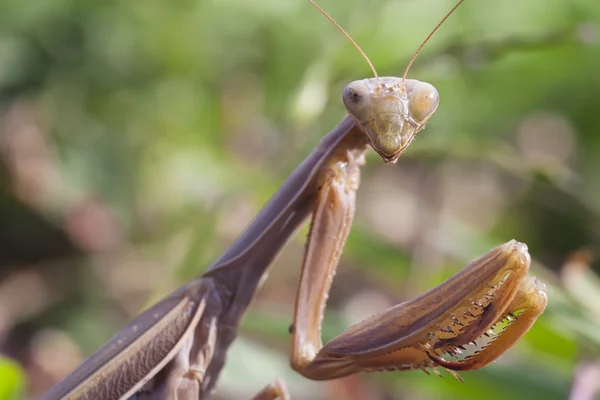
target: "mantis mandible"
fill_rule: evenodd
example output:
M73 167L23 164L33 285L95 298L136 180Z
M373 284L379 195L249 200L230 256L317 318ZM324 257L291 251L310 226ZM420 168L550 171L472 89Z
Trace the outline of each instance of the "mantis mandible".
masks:
M238 326L268 267L289 238L308 216L312 217L290 331L292 368L311 380L334 379L359 372L420 369L426 372L441 367L460 379L457 371L481 368L498 358L526 333L546 307L547 299L544 285L532 277L526 277L531 261L526 245L512 240L492 250L450 278L421 296L393 307L356 324L323 346L320 329L327 297L354 216L355 194L359 185L359 168L364 164L366 151L371 146L386 163L395 163L438 108L439 96L435 88L428 83L406 78L409 68L422 47L463 0L444 17L416 52L401 78L379 76L367 56L341 27L312 0L308 0L349 39L365 59L374 73L374 78L351 82L344 90L343 101L349 114L326 136L292 174L230 248L200 277L182 287L141 314L71 374L49 391L42 399L196 399L210 397L224 363L228 347L235 338ZM282 381L274 381L253 398L258 399L289 398ZM498 333L489 332L500 322L508 324ZM476 347L475 341L487 343Z

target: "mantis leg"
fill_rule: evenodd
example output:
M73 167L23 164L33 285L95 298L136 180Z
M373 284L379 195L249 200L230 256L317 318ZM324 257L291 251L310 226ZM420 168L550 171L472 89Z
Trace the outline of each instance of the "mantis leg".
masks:
M355 325L322 347L321 323L328 292L354 212L354 191L359 181L355 174L344 177L334 169L322 185L313 218L300 280L292 329L292 367L306 378L317 380L334 379L355 373L387 370L432 369L437 373L436 367L443 367L460 379L455 371L478 369L495 360L519 340L530 328L546 307L547 299L544 286L533 278L525 278L531 262L526 245L512 240L492 250L438 286L417 298L390 308ZM508 322L503 330L489 339L490 332L500 322ZM466 357L460 354L467 350Z
M265 387L250 400L273 400L277 399L284 400L291 400L287 389L284 383L281 379L276 379Z
M445 368L457 371L472 370L482 368L495 360L508 348L518 341L531 327L544 310L547 304L547 298L545 295L545 285L532 277L528 277L521 281L516 295L507 309L511 312L514 310L521 310L517 317L506 312L501 316L500 320L508 320L512 323L499 334L492 337L488 344L473 355L468 356L461 360L446 360L436 355L430 354L432 361Z
M316 205L314 210L295 303L294 322L290 329L292 337L291 365L294 369L304 375L322 347L321 328L325 304L335 271L350 229L355 209L355 194L359 184L359 167L365 160L362 152L356 157L352 157L353 153L349 152L344 155L333 157L321 177Z
M222 308L220 299L215 290L207 292L203 299L205 306L203 311L199 316L197 323L192 326L184 337L180 347L174 356L141 390L137 396L137 400L171 399L184 400L198 399L203 397L203 380L214 350L218 320ZM160 338L156 338L154 343L157 347L161 345Z

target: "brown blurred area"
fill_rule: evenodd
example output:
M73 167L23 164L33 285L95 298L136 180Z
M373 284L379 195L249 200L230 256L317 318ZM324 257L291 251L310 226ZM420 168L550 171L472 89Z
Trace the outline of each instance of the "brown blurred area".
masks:
M0 351L20 361L31 379L30 384L32 394L39 394L70 371L84 359L80 350L69 337L58 331L43 328L45 324L56 320L56 316L68 311L65 304L82 295L78 282L81 266L93 260L93 254L112 251L124 247L123 231L110 209L99 196L72 187L62 175L63 168L47 130L48 122L34 100L19 99L4 109L1 116L0 155L2 163L2 182L0 194L0 302Z

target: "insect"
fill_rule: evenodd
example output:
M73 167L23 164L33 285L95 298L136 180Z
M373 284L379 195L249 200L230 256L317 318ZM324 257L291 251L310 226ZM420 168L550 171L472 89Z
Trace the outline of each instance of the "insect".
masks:
M352 42L373 70L374 78L352 82L344 89L343 98L348 114L316 147L283 184L254 220L225 253L199 278L187 284L142 313L70 375L48 392L42 399L159 399L166 398L189 399L208 398L213 391L229 346L235 338L238 326L268 267L289 238L308 217L312 219L296 297L293 323L290 328L292 368L311 380L328 380L366 371L419 369L439 373L436 368L444 368L460 379L457 371L478 369L495 360L521 338L544 310L547 302L544 285L527 275L531 261L526 245L513 240L497 247L427 293L375 315L353 326L325 345L321 341L320 328L328 292L352 223L355 207L355 195L359 185L359 171L369 147L373 148L386 163L395 163L438 108L439 95L431 84L406 78L412 60L401 78L380 77L366 55L342 28L312 1L308 0ZM289 398L282 381L274 381L253 398L258 399ZM461 0L441 21L416 52L413 60L431 36L460 4ZM498 334L490 333L499 322L507 325Z

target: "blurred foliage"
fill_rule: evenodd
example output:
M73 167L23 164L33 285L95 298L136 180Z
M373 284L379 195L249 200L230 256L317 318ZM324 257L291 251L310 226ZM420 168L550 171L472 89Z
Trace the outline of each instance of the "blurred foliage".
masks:
M2 0L0 7L0 339L1 351L19 361L26 373L29 396L39 395L99 347L143 307L200 273L225 249L312 148L345 115L340 94L349 81L371 76L369 69L345 38L303 0L264 0L90 1L48 0L41 2ZM385 166L371 153L363 174L355 221L330 298L324 333L329 339L357 320L429 289L490 248L513 238L526 242L534 259L533 272L549 285L549 308L523 341L493 365L481 371L464 374L465 384L416 372L361 375L334 382L307 382L288 367L288 329L306 229L283 251L242 326L240 338L233 347L218 390L220 398L244 399L277 376L284 376L295 399L496 399L567 398L581 362L595 363L600 355L599 264L596 259L600 242L600 122L597 105L600 94L600 3L596 0L541 0L489 2L467 0L425 47L408 76L435 84L442 98L439 110L396 166ZM382 75L401 75L413 52L455 0L323 1L319 2L361 45ZM0 398L21 385L15 367L0 365Z
M0 398L5 399L19 399L24 389L25 377L19 366L6 358L0 357L0 380Z

